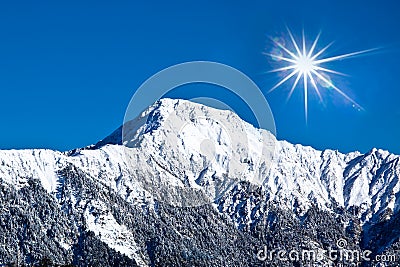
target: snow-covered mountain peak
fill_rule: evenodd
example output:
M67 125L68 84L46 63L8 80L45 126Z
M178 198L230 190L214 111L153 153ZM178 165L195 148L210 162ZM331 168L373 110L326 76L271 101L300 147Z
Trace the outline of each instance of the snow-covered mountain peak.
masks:
M277 141L268 131L257 129L242 120L234 113L211 108L184 100L162 99L151 106L136 119L125 124L125 128L115 134L124 135L120 143L128 147L139 149L140 153L145 153L183 183L187 182L191 187L204 189L211 199L218 199L222 192L228 192L238 181L245 180L257 185L261 184L272 200L289 209L299 205L301 210L305 211L312 205L329 210L334 206L341 206L347 208L363 206L359 214L366 222L374 214L382 213L388 208L399 210L399 198L390 197L398 192L398 157L384 150L374 149L365 154L354 152L344 154L334 150L318 151L309 146L295 145L285 141ZM392 173L384 184L376 175L383 175L385 168L390 168ZM220 190L216 190L215 180L224 181L225 186ZM261 153L259 147L265 148Z
M345 154L332 150L319 151L307 146L295 145L285 141L277 141L275 137L266 130L257 129L229 110L219 110L185 100L162 99L150 106L138 117L126 123L112 134L94 146L72 153L62 153L50 151L2 151L2 165L0 169L4 180L14 185L23 186L25 179L16 177L38 177L49 192L54 192L58 182L57 171L69 164L77 166L92 177L108 177L100 181L116 190L125 198L134 201L141 199L156 200L179 206L197 206L205 203L216 202L225 197L233 196L238 189L237 184L241 182L250 182L256 187L260 186L267 197L266 201L277 203L283 208L294 210L301 214L314 205L326 211L338 206L348 209L358 206L359 217L364 221L377 220L389 209L394 212L399 211L399 180L400 174L399 157L382 150L374 149L364 155L358 152Z
M191 197L185 197L184 205L197 206L205 203L203 201L198 202L199 196L193 196L192 193L205 195L208 197L199 197L207 202L220 198L222 194L240 180L245 180L259 185L263 182L264 176L271 165L275 149L276 138L266 130L260 130L255 128L250 124L241 120L237 114L227 110L221 110L184 100L162 99L147 109L138 117L125 123L120 132L122 136L121 144L126 147L127 158L136 158L138 154L149 158L175 178L162 180L151 181L155 194L159 193L161 188L169 189L173 186L178 186L180 191L188 191ZM185 202L189 199L194 199L189 203ZM167 197L157 195L163 199ZM111 140L116 138L107 138Z
M174 121L168 121L168 119L176 119L176 117L184 117L189 120L189 119L194 120L193 116L200 110L202 111L204 117L210 117L211 113L217 112L220 114L224 114L228 117L235 117L240 120L236 113L226 110L222 110L209 107L196 103L181 99L176 99L164 98L157 101L144 110L137 118L126 119L125 123L111 134L96 144L97 147L107 144L118 144L122 145L125 141L125 146L132 147L132 143L136 143L139 136L157 130L160 126L176 128L177 126L173 125ZM190 115L190 118L186 118Z
M93 162L86 167L82 167L95 176L95 171L89 169L97 165L101 166L106 154L114 155L106 163L116 160L122 171L118 171L119 175L133 175L129 183L139 188L137 192L144 190L157 199L166 201L175 205L194 206L219 199L240 181L248 181L256 185L263 185L271 200L291 209L301 203L302 210L307 210L312 204L324 209L337 205L348 208L355 206L363 206L362 215L366 221L375 213L382 213L389 207L393 210L399 210L399 200L396 196L398 191L399 157L379 149L373 149L364 155L358 152L345 154L331 150L319 151L307 146L295 145L285 141L276 141L275 137L267 131L258 129L240 119L237 115L227 110L219 110L185 100L161 99L148 108L137 118L126 123L112 134L88 150L82 150L76 155L66 156L58 152L46 151L41 152L15 151L11 157L9 152L4 152L3 162L10 160L9 166L5 162L1 171L6 172L9 182L28 173L46 177L41 181L50 192L55 185L57 177L54 173L68 162L79 160L81 162ZM135 178L144 175L147 179ZM187 193L192 197L181 197ZM110 175L116 170L109 170Z
M295 222L304 223L308 216L329 217L330 222L342 221L345 227L351 227L350 232L357 235L358 227L363 227L367 234L379 233L381 225L396 225L400 207L400 157L379 149L373 149L365 154L354 152L345 154L334 150L320 151L308 146L294 145L286 141L279 141L268 131L256 128L240 119L238 115L226 110L219 110L184 100L162 99L145 110L136 118L127 122L113 133L95 145L63 153L50 150L0 150L0 181L3 197L13 190L7 199L12 199L9 205L23 207L28 202L44 201L51 202L66 214L73 215L71 222L79 221L78 226L88 230L103 243L143 266L148 266L147 244L134 228L144 223L143 232L149 227L169 229L182 239L196 234L185 232L180 228L179 223L168 224L163 218L177 206L176 216L185 222L180 216L183 211L193 211L195 221L186 221L192 223L200 222L197 229L202 229L202 220L196 212L207 209L224 214L239 229L251 229L262 221L265 227L273 227L275 214L283 214ZM76 243L71 236L76 232L54 240L59 247L71 252ZM116 212L118 208L126 214L134 210L135 216L126 217ZM150 227L144 222L149 214L155 218ZM19 191L24 197L21 201L17 196Z

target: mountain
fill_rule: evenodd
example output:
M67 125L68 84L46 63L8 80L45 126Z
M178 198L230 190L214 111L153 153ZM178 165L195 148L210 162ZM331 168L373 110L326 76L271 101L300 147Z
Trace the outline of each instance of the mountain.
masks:
M293 257L305 251L324 251L345 249L360 252L368 251L367 259L358 261L365 266L396 266L400 260L400 180L399 156L375 148L365 154L357 152L345 154L331 150L319 151L307 146L295 145L277 139L267 131L255 128L230 111L220 110L183 100L163 99L153 104L138 117L126 123L105 139L92 146L65 152L46 150L0 150L0 264L51 266L55 265L96 266L261 266L273 264L280 266L299 266L350 263L350 259L327 257L308 259ZM286 259L278 258L277 250L286 251Z

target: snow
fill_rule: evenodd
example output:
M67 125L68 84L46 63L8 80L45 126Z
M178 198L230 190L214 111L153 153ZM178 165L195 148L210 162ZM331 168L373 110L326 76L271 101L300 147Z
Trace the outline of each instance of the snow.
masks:
M113 216L109 210L108 211L105 204L98 201L91 201L87 206L84 213L85 218L87 223L88 229L94 232L96 236L99 236L100 240L106 243L110 247L123 254L124 254L130 258L134 258L136 262L139 266L147 266L142 257L143 257L140 252L140 248L135 244L134 238L131 232L123 225L118 224Z
M60 243L59 244L66 250L69 250L73 247L71 245L67 243L63 240L62 240L58 242Z
M62 181L57 172L71 163L99 183L114 190L122 197L134 205L145 205L150 209L155 209L155 199L179 206L195 206L207 203L215 203L224 195L234 193L238 181L248 181L257 186L261 184L264 191L271 197L267 199L285 209L297 209L299 205L304 213L312 205L317 205L321 209L331 211L336 204L343 207L362 206L363 213L358 215L363 221L378 220L380 214L390 209L395 213L399 211L400 171L399 156L376 148L365 154L354 152L345 154L332 150L319 151L307 146L294 145L284 141L277 141L275 137L267 131L258 129L243 121L235 114L229 111L218 110L183 100L163 99L145 110L140 117L125 126L122 139L119 131L104 140L113 140L111 144L83 149L72 155L50 150L0 150L0 178L6 183L19 189L27 185L27 178L32 177L40 180L44 188L55 197L57 188ZM86 208L85 214L89 228L99 235L103 241L122 253L140 261L141 256L133 238L125 226L117 223L109 211L105 210L101 203L91 203L92 207L100 210L102 215L96 216ZM257 203L250 201L243 203L237 201L228 204L227 210L234 210L239 205L244 205L247 212L241 220L252 221L251 213L258 214Z
M58 178L56 172L59 167L58 162L64 155L60 152L48 150L42 150L38 149L30 150L0 150L0 177L6 182L13 185L17 188L23 187L29 177L36 178L40 178L41 181L44 188L50 193L54 191L57 185Z

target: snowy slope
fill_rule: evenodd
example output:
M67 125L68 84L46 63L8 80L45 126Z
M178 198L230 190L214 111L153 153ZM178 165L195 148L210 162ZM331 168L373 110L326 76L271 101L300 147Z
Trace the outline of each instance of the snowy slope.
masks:
M389 219L391 215L399 213L400 201L400 173L399 156L375 148L365 155L357 152L346 154L331 150L319 151L307 146L294 145L284 141L278 141L268 131L256 129L231 112L218 110L183 100L162 99L145 110L140 117L128 123L94 146L65 153L48 150L10 150L0 151L0 177L5 184L20 189L27 186L27 177L39 179L45 190L59 200L59 187L63 180L58 171L69 165L76 166L97 183L116 192L128 202L157 212L156 200L181 207L193 207L208 203L218 204L221 199L225 200L220 211L232 216L243 203L233 197L240 181L248 181L256 186L261 185L267 198L263 201L273 203L283 209L291 210L300 216L312 206L334 213L337 206L356 212L362 223L370 224ZM144 265L143 256L138 249L132 235L124 225L119 224L101 202L86 202L71 195L72 200L81 206L87 225L100 239L111 247ZM247 200L245 219L240 221L250 224L259 207L257 203Z

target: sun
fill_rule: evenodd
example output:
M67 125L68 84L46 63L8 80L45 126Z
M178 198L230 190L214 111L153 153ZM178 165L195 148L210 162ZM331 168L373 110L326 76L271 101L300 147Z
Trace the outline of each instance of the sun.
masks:
M282 72L288 74L267 92L270 93L290 79L294 80L287 99L289 99L299 84L303 83L304 99L304 105L306 121L308 116L308 101L309 87L312 86L322 103L322 96L320 91L320 87L326 87L333 88L336 92L349 101L356 107L361 110L363 110L362 106L360 105L335 85L330 78L328 73L340 75L346 75L344 74L321 66L325 63L352 57L376 50L378 48L369 49L326 58L321 57L322 55L333 43L327 45L316 53L315 50L321 34L320 32L313 42L311 47L307 48L304 32L303 31L301 44L298 44L295 39L289 28L287 29L289 36L293 45L293 49L290 49L276 39L271 39L278 48L274 53L263 53L277 60L283 62L284 66L270 71L271 72Z
M302 55L296 61L296 68L295 68L299 73L306 74L310 73L314 66L314 62L313 61L310 57Z

